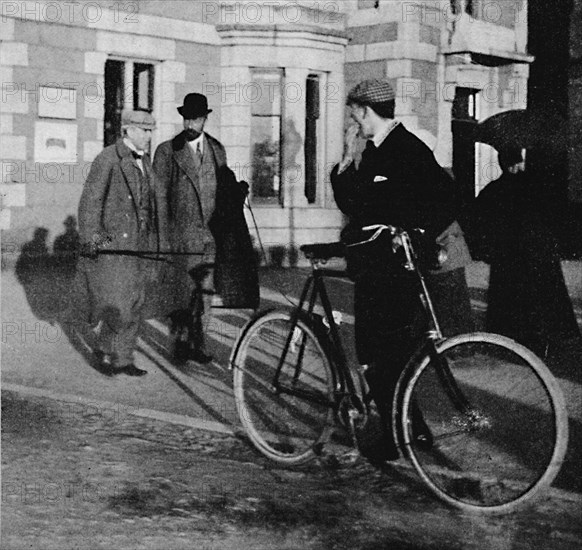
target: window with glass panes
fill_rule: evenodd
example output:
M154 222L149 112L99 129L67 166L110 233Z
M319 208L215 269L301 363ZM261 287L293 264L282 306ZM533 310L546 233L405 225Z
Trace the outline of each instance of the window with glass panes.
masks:
M251 178L251 193L252 201L257 204L283 204L283 194L281 172L281 132L282 110L282 91L284 72L280 69L272 70L252 69L252 83L247 88L245 95L251 106Z
M121 135L121 112L125 109L146 111L150 113L153 111L154 99L154 64L127 60L109 59L105 63L104 85L105 83L104 146L112 145Z

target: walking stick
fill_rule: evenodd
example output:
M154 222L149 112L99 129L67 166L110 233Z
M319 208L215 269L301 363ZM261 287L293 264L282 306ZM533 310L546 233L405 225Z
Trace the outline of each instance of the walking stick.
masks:
M203 253L179 252L169 252L147 251L139 251L123 249L115 249L111 250L97 250L96 255L114 255L133 256L154 261L161 261L169 263L174 263L170 260L151 256L151 255L158 256L203 256ZM86 252L81 252L81 256L90 257L95 257L95 254L93 254Z

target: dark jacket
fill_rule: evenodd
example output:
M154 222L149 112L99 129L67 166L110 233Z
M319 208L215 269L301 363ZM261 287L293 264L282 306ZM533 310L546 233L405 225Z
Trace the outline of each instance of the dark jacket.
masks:
M418 227L426 230L424 243L427 250L435 247L436 240L457 218L452 182L448 175L438 164L429 148L399 123L376 149L370 141L365 150L357 170L353 163L339 175L337 167L332 171L331 178L336 201L340 209L348 216L349 222L342 234L344 241L356 239L363 226L380 223L400 227L408 231ZM347 248L348 269L355 282L354 299L356 352L360 363L384 365L381 370L396 379L413 350L414 341L422 331L418 323L420 303L415 282L403 268L401 258L392 252L391 237L385 232L382 237L372 244ZM394 387L386 381L386 387Z
M227 166L225 149L219 141L207 134L205 143L214 160L217 182L215 210L210 220L203 220L200 193L195 183L195 168L192 155L184 132L159 145L154 155L154 169L162 184L166 199L164 204L167 214L172 251L191 252L186 263L177 262L185 268L177 275L184 280L184 288L192 289L188 271L205 260L204 254L209 228L215 243L215 289L221 295L225 307L240 308L257 308L259 301L258 270L247 225L243 213L243 206L248 188L244 182L237 182L234 174ZM173 309L189 308L189 293L182 293L167 305L167 314Z
M432 243L454 222L457 213L451 178L438 164L429 148L400 123L390 133L377 149L366 146L358 169L352 164L338 176L337 167L332 171L331 177L335 198L339 208L348 216L349 222L343 232L346 237L352 232L356 232L363 226L379 223L388 224L406 229L423 228L426 232L425 242ZM353 256L349 270L356 272L361 269L400 268L394 263L385 239L373 246L362 246L357 252L352 248Z

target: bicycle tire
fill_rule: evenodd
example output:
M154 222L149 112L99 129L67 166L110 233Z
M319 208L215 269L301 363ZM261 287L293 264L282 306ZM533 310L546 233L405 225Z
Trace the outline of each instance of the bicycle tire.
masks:
M460 412L442 383L429 355L410 365L403 375L402 392L395 402L401 406L399 442L403 442L405 453L422 479L433 493L450 504L465 511L489 513L506 513L532 500L551 484L558 473L565 455L568 441L568 420L564 398L558 383L543 362L528 349L507 337L486 333L470 333L442 341L436 345L439 358L444 358L456 383L471 405L470 415Z
M321 454L324 445L329 438L334 425L334 375L330 360L326 353L326 344L312 320L306 315L301 315L295 330L292 348L288 353L282 368L279 380L288 391L278 393L272 389L272 382L290 329L292 309L276 308L259 314L246 325L234 349L231 361L236 408L242 425L251 442L262 454L275 461L289 466L303 463ZM302 358L300 374L296 381L292 381L298 361L302 342L305 346Z

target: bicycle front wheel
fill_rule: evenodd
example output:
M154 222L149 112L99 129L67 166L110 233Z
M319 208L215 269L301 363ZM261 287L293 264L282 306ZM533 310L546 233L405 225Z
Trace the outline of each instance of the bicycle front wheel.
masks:
M321 337L317 335L307 316L302 315L291 333L292 310L278 309L263 313L246 326L235 348L231 362L234 372L233 382L236 405L240 420L247 435L258 450L271 459L287 465L301 464L320 453L332 430L334 421L334 393L333 372ZM288 348L281 365L279 365L288 341L291 334Z
M403 392L401 425L405 451L419 474L435 494L456 507L467 510L497 513L506 512L532 498L551 483L559 471L567 446L567 415L563 396L557 382L542 361L526 348L503 336L485 333L473 333L452 338L436 345L441 369L427 355L412 372Z

